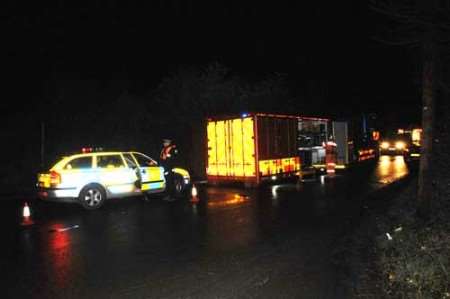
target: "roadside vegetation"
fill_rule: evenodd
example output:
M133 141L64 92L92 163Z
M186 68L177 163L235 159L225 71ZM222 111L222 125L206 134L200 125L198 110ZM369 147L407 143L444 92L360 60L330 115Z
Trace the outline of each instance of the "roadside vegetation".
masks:
M376 221L378 236L375 243L377 256L375 264L380 274L382 290L387 298L450 298L450 224L448 220L450 215L448 203L442 201L436 202L432 209L432 216L426 221L416 219L416 203L415 199L416 187L413 185L400 195L388 213Z
M430 217L425 220L417 216L417 177L407 182L401 183L396 187L384 191L373 198L369 198L364 207L360 224L347 240L349 247L345 249L346 253L343 257L348 271L345 276L345 280L352 298L392 298L439 299L450 298L450 221L450 203L446 192L441 192L442 188L435 186L436 194L430 210Z

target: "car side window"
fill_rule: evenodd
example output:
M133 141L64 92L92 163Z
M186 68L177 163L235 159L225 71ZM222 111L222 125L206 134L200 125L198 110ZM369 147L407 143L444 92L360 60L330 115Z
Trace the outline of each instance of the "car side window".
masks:
M137 166L131 154L127 153L123 153L123 158L124 156L125 161L129 168L136 168Z
M97 168L117 168L124 167L123 161L120 155L100 155L98 156L97 157Z
M69 170L72 169L87 169L92 167L92 157L79 157L81 158L77 158L73 159L66 164L64 168L65 169Z
M140 167L157 166L157 162L152 159L141 154L135 153L133 153L133 154L137 161Z

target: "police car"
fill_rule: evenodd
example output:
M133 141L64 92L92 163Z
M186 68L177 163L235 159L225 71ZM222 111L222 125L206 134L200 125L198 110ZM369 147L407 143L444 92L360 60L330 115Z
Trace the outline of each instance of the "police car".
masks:
M61 159L47 172L38 174L37 179L38 197L43 200L66 202L77 202L87 209L95 209L101 207L107 199L131 196L139 194L160 193L165 192L166 184L163 167L159 166L157 162L144 154L137 152L106 152L94 151L90 148L83 148L81 153L68 156ZM174 188L177 196L181 196L190 184L190 176L186 170L179 168L174 168Z

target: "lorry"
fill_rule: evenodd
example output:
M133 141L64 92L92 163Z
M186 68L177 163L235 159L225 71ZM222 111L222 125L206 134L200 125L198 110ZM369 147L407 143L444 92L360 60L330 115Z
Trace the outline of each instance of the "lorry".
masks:
M219 117L212 117L207 119L207 139L206 176L208 182L214 184L226 182L242 182L246 186L255 186L267 181L275 181L282 178L312 174L334 173L336 169L343 169L364 161L375 160L378 156L378 144L379 132L375 130L375 126L364 116L352 119L334 120L327 118L264 113L245 113L239 116Z
M363 120L358 118L354 119L336 120L325 119L313 120L309 119L299 121L299 154L303 163L302 170L305 174L308 169L315 169L314 174L330 173L334 173L335 170L344 169L364 161L375 160L378 156L378 144L379 132L373 128L363 124ZM304 136L308 136L305 140Z
M407 140L405 149L403 153L404 160L407 165L410 166L414 165L420 161L422 144L423 134L423 130L417 127L413 127L408 130L403 129L399 129L399 134L404 134Z
M212 118L207 119L207 162L206 173L208 182L214 184L224 182L242 182L246 186L255 186L266 181L274 181L281 178L300 176L302 168L312 167L325 159L325 153L323 145L328 139L328 127L329 119L265 113L245 113L239 116Z

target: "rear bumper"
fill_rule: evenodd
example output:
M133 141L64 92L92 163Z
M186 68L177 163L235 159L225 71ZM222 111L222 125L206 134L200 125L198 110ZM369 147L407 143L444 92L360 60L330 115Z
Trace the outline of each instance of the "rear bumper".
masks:
M37 190L37 197L41 200L45 201L58 202L68 202L72 203L77 201L78 195L76 194L76 190L71 190L71 192L68 191L70 190L51 189L47 189L43 188Z
M75 188L39 188L38 191L38 196L41 196L47 198L77 198L79 194L79 191Z

